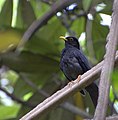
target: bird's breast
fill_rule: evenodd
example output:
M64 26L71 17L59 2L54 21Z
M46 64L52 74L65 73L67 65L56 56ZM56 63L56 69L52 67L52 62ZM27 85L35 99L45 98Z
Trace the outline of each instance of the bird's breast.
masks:
M78 61L75 57L69 56L71 57L64 57L62 58L62 62L63 66L62 64L62 70L69 79L74 80L76 79L78 75L82 74L83 71L82 70L81 66Z

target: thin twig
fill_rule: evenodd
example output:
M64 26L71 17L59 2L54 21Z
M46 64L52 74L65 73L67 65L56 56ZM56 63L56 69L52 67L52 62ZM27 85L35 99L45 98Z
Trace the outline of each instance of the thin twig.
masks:
M87 18L86 21L86 36L87 42L86 40L88 53L91 59L92 63L95 63L93 64L97 63L97 61L95 55L95 51L93 46L93 42L92 38L93 40L92 35L92 31L93 21L88 18L88 16L85 18ZM91 7L89 14L91 14L93 17L94 19L96 11L95 8L96 3L95 5Z
M2 91L9 96L12 100L16 101L16 102L29 107L34 108L36 105L26 102L18 98L13 94L10 93L4 89L0 87L1 92Z
M79 91L77 90L80 90L85 87L92 83L95 80L99 77L101 69L103 65L103 62L102 62L98 64L90 70L86 72L86 73L81 76L81 79L78 83L78 79L75 80L71 86L71 87L68 85L66 86L62 89L58 91L54 94L45 100L41 103L35 108L28 113L19 120L36 120L34 119L39 118L44 114L45 114L50 111L52 107L53 108L60 104L61 103L70 96L71 96L75 93ZM116 64L118 64L118 53L117 51L116 60Z
M83 118L92 118L92 116L82 110L77 107L76 107L68 102L65 102L60 105L60 106L65 109L77 115L78 115Z
M94 119L97 120L105 120L108 103L108 100L110 87L111 79L110 79L112 71L113 71L114 64L115 58L115 54L118 42L118 1L116 0L114 0L113 11L112 18L112 22L111 26L110 31L107 38L108 42L106 48L106 52L103 66L100 79L99 92L98 103L95 113Z
M49 0L42 0L40 1L48 5L52 5L54 3Z
M24 81L25 82L35 90L40 94L47 98L47 97L51 96L49 94L42 90L43 89L38 88L38 86L36 85L26 77L26 75L22 73L19 74L20 76Z

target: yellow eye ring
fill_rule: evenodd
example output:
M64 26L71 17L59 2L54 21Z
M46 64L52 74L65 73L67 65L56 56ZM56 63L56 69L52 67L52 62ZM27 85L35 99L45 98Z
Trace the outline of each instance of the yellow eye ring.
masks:
M73 38L69 38L70 41L73 41Z

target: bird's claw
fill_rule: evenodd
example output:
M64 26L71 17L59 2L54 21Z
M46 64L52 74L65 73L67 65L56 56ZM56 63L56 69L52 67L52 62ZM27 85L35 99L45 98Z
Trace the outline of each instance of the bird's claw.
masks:
M74 81L71 81L68 83L69 87L71 87L74 83Z
M81 75L78 75L77 81L79 82L81 79Z

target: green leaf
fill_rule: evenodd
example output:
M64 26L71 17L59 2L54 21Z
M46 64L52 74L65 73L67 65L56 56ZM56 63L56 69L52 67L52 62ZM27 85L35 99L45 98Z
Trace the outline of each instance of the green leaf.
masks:
M0 120L3 120L12 118L16 117L17 114L20 107L21 106L16 105L12 106L4 106L0 105L0 114L1 112L0 116Z
M103 14L111 15L112 11L113 2L110 0L104 0L105 5L106 5L104 9L99 12L101 13L105 13Z
M31 77L30 81L31 80L37 87L36 88L32 88L30 85L29 89L27 86L29 86L25 84L25 86L24 86L24 82L22 79L22 83L19 81L17 81L17 87L15 84L15 89L14 94L15 92L16 96L21 97L25 96L27 93L24 92L29 90L30 93L32 90L33 94L28 101L28 102L33 104L36 105L43 101L46 97L46 96L38 92L37 89L38 87L40 82L40 87L41 85L44 81L45 80L45 76L47 76L47 74L46 74L42 76L43 77L39 79L38 76L36 80L35 79L31 79L34 77ZM45 84L41 87L38 88L40 88L45 92L50 95L52 94L59 89L58 83L57 85L51 76L49 77L48 78ZM26 107L27 106L22 106L19 112L18 116L19 118L29 111L31 109ZM22 85L23 86L25 87L23 89ZM30 78L31 74L29 77ZM34 75L37 76L39 75Z
M54 74L50 72L48 73L42 73L32 74L28 74L24 73L25 78L23 79L27 79L37 86L37 89L38 87L41 88L48 82L49 78L51 83L52 79L52 75ZM34 92L37 90L33 88L25 82L26 81L22 79L24 78L19 78L15 84L14 85L14 93L17 97L21 98L25 97L23 96L30 92Z
M13 2L13 0L6 0L2 8L0 15L0 26L6 25L11 26L12 18Z
M23 99L24 95L28 94L30 92L34 90L28 85L26 84L28 83L24 82L25 81L21 78L20 78L18 79L17 79L16 83L14 85L14 90L13 94L18 97L18 98ZM30 79L29 78L29 80L30 80Z
M36 33L37 37L36 36L32 37L26 45L25 48L25 50L28 50L34 53L38 53L48 55L48 56L51 55L59 56L60 54L59 50L60 50L61 45L63 44L64 46L64 42L62 43L63 42L59 40L59 36L61 35L65 35L65 31L66 32L64 28L59 21L60 20L53 18L55 19L50 20L52 21L47 24L49 25L44 26L41 30Z
M15 72L11 70L8 70L5 75L4 78L8 79L10 81L10 85L14 85L14 84L18 78L18 74Z
M92 0L82 0L83 3L83 7L86 12L90 7Z
M35 73L42 72L40 73L45 72L54 72L58 71L58 65L59 65L58 61L57 61L53 59L39 54L40 55L36 54L33 54L29 52L22 52L22 54L18 55L14 53L9 53L1 54L2 63L12 69L18 72L30 72Z
M117 96L118 94L118 69L117 69L113 71L112 76L112 81L113 89Z
M7 66L11 69L16 71L19 72L24 72L26 79L28 79L30 80L37 85L41 87L47 82L47 80L51 79L52 78L51 76L59 71L59 62L53 59L42 55L34 54L33 54L29 52L23 52L19 55L17 55L13 53L2 54L1 57L2 61L3 61L2 63ZM18 79L14 87L14 93L20 97L21 97L25 94L31 91L33 91L33 89L22 80L20 79Z
M15 29L10 29L12 28L8 29L5 29L0 31L0 53L4 51L4 52L10 50L14 49L14 47L15 49L17 45L18 45L21 38L21 34Z
M35 14L31 5L29 1L25 0L19 0L18 6L17 10L18 9L17 17L16 22L16 27L21 28L26 28L30 25L31 25L32 22L36 19Z
M85 25L85 18L83 17L80 18L74 21L74 22L72 26L72 30L76 32L77 37L79 37L80 36L83 31L84 33Z
M35 1L33 0L28 1L30 2L34 11L37 18L39 18L43 16L50 8L50 6L40 1L36 0Z
M59 57L59 52L58 48L54 45L54 43L50 41L46 41L45 39L39 38L35 36L33 36L30 41L26 43L24 50L24 51L28 51L32 52L36 54L46 55L49 56L56 55L57 56L58 55Z
M62 25L58 19L54 17L51 21L49 21L47 25L42 28L37 34L37 37L38 35L41 39L52 42L53 43L58 43L59 39L60 34L61 35L65 35L66 30Z
M103 57L105 51L105 47L104 47L106 43L106 38L109 30L108 26L104 26L100 24L102 19L101 20L101 16L98 14L96 14L94 21L93 19L92 28L92 35L94 48L96 57L99 62Z
M113 101L115 97L113 91L112 87L110 87L110 92L109 96L111 101Z

